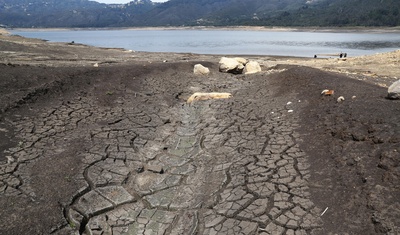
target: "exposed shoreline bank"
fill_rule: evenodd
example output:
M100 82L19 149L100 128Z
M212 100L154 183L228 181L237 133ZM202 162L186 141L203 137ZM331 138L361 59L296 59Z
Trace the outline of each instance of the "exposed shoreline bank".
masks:
M221 56L237 56L250 58L257 61L266 68L282 64L288 64L306 66L324 70L361 76L363 80L369 80L376 84L386 87L398 78L398 74L400 74L400 69L397 65L400 60L400 50L395 50L391 52L381 53L371 55L343 58L319 58L288 56L262 55L235 55L213 54L180 53L168 52L152 52L127 50L122 48L109 48L92 46L76 43L48 42L44 40L11 35L7 35L7 30L0 33L0 41L5 45L0 54L0 63L8 63L56 67L61 66L75 67L76 66L92 66L95 64L102 66L120 63L128 63L136 61L143 61L150 63L189 61L211 61L218 62Z
M211 30L234 31L260 31L283 32L334 32L343 33L347 32L372 33L400 33L400 26L394 27L289 27L257 26L239 26L225 27L203 26L195 26L193 27L113 27L91 28L12 28L6 30L13 31L62 31L77 30L75 31L84 30L147 30Z

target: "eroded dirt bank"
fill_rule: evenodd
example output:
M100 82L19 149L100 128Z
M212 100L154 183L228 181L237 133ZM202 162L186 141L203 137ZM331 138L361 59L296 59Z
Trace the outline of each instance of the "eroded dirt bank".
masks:
M231 75L217 72L219 56L183 54L129 52L116 49L102 49L73 44L53 44L40 41L2 35L0 42L0 90L1 94L0 107L0 234L395 234L400 233L399 143L400 102L385 99L387 89L382 86L396 79L393 75L381 73L365 74L370 65L355 70L342 64L350 61L268 57L250 57L262 63L263 72L252 75ZM185 101L193 92L232 92L232 99L201 101L188 105ZM209 67L212 72L206 76L195 76L192 70L197 62ZM320 96L323 89L335 89L335 96ZM342 73L330 72L338 68L333 64L340 64ZM339 95L346 99L339 104L336 100Z

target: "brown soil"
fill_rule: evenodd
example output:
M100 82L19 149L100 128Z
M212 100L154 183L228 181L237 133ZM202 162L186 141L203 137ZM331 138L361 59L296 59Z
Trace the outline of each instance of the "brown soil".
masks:
M133 52L117 49L95 48L83 45L59 43L47 43L42 41L0 34L0 163L5 164L9 148L15 148L24 144L17 134L20 130L14 123L25 118L42 116L44 110L78 99L96 100L99 111L116 105L126 97L127 91L165 103L165 108L183 104L193 91L189 89L192 80L200 81L209 77L197 77L192 74L193 65L199 63L210 68L213 81L207 86L208 91L220 91L229 92L227 84L217 82L228 78L246 80L250 83L268 79L275 93L270 99L283 100L294 95L301 105L294 113L299 116L300 126L298 130L301 147L309 156L311 176L309 181L312 201L321 209L328 208L322 217L323 225L318 234L400 234L400 228L400 121L400 101L386 99L387 86L397 79L399 71L400 52L346 59L318 59L248 56L248 58L257 60L262 64L263 72L254 76L230 75L217 72L219 56L186 54ZM28 167L31 174L31 185L40 201L16 200L14 196L0 194L0 234L47 234L58 229L63 222L60 204L65 204L80 187L64 178L78 174L79 159L74 158L74 151L82 151L89 146L78 136L73 140L68 140L65 144L69 150L63 152L51 159L38 157L33 164L21 164L20 168ZM334 89L334 96L320 96L323 89ZM345 96L344 102L337 103L338 96ZM151 101L144 108L153 109ZM4 180L0 171L0 183ZM255 93L260 87L253 86Z

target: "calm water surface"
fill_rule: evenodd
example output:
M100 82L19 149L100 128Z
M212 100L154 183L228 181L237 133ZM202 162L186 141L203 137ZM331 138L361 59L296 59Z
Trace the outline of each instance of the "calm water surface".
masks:
M205 54L248 55L267 55L300 56L310 57L316 54L337 53L344 52L351 56L364 55L392 51L400 48L400 33L356 33L352 32L346 33L324 32L294 32L260 31L220 30L188 30L71 30L51 31L13 30L12 33L27 37L45 39L54 42L73 42L103 47L110 47L123 48L137 51L160 52L185 52Z

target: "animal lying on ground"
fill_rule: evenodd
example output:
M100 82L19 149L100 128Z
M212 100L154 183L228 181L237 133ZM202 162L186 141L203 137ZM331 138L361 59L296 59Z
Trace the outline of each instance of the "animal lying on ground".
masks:
M207 93L202 93L196 92L188 98L187 103L189 103L189 104L195 101L203 100L216 99L223 99L232 98L232 94L230 93L219 93L215 92Z

